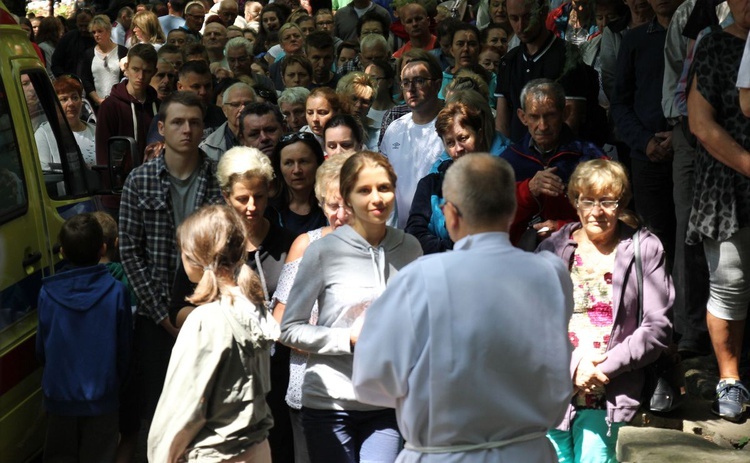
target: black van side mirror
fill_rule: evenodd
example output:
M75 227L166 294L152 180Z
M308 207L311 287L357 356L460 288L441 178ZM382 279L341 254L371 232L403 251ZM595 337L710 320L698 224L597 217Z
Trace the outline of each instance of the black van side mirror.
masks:
M128 173L142 162L141 155L138 151L136 141L132 137L118 136L113 136L108 140L107 159L107 166L95 166L95 170L104 173L102 177L104 185L105 191L99 192L105 194L120 194Z

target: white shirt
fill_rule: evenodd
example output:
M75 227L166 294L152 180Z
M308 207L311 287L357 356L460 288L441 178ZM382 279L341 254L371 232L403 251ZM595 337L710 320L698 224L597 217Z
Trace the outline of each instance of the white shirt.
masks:
M127 32L122 24L118 23L115 27L112 28L111 33L111 40L119 45L126 46L126 38Z
M383 137L380 147L380 152L387 156L398 177L396 189L396 195L398 215L398 228L404 229L408 220L410 208L415 194L418 182L429 173L431 167L443 151L443 145L435 129L435 119L426 124L420 125L413 122L413 114L409 113L396 120L389 125Z
M120 69L119 65L118 48L116 45L109 53L105 54L99 52L95 46L94 51L94 57L92 61L92 74L94 78L94 84L97 95L102 98L106 98L110 93L113 86L119 82Z
M495 443L524 436L537 436L530 440L492 449L431 454L410 450L402 451L396 462L525 462L556 462L558 457L544 433L562 420L572 394L569 366L572 351L567 330L573 306L572 285L566 265L552 253L531 254L512 247L506 232L474 234L456 242L454 251L426 256L404 268L389 284L385 291L370 307L354 351L353 382L357 399L363 402L396 409L399 428L409 446L420 448Z

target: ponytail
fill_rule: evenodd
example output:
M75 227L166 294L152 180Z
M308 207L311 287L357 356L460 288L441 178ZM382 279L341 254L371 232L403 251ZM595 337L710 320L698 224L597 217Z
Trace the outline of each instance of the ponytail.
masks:
M242 265L236 278L237 285L244 296L259 308L264 306L264 295L261 282L257 274L247 265Z

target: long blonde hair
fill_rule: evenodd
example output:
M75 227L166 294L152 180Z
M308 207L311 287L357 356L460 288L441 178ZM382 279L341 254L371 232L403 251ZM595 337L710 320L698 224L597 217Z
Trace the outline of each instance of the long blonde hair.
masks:
M242 294L259 307L263 306L263 293L261 283L257 275L246 264L246 233L242 220L233 209L225 205L208 205L190 215L177 229L177 239L181 251L190 265L203 269L203 275L192 295L185 299L193 304L200 305L216 301L220 296L229 295L229 289L234 286L238 286Z

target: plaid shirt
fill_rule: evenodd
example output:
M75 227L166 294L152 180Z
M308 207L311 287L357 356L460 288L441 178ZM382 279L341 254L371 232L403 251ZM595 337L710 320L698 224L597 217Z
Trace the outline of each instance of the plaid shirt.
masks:
M175 275L177 259L176 227L174 223L170 193L170 182L169 173L163 155L134 169L128 176L123 189L120 210L120 249L123 267L138 299L138 313L150 317L156 324L167 318L172 285ZM200 170L196 195L196 210L204 205L222 202L222 197L216 176L216 162L208 158L201 151L202 163L198 168Z

